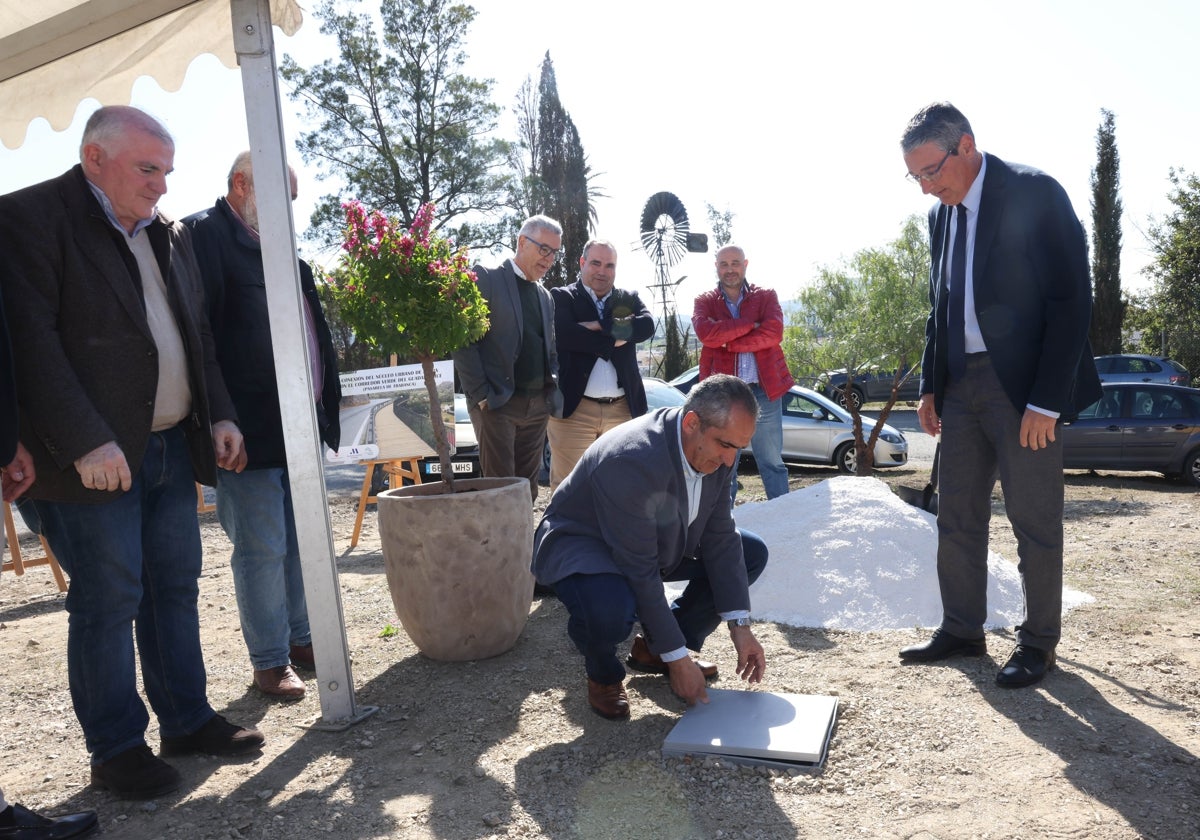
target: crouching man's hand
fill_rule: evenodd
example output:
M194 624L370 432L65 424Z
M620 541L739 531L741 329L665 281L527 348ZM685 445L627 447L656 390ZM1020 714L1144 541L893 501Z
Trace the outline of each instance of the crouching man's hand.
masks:
M742 679L754 683L760 682L765 672L765 653L762 646L755 637L749 626L736 626L730 629L730 635L738 655L737 672Z
M670 682L673 692L690 706L697 702L708 703L709 699L706 690L706 681L699 667L690 656L685 656L679 659L667 662Z

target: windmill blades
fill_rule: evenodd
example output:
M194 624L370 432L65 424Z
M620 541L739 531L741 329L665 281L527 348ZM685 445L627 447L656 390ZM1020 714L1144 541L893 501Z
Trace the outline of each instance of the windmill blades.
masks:
M658 192L647 201L641 217L640 236L643 249L648 253L654 262L660 265L671 265L680 261L687 252L688 231L689 225L687 213L681 201L671 192Z

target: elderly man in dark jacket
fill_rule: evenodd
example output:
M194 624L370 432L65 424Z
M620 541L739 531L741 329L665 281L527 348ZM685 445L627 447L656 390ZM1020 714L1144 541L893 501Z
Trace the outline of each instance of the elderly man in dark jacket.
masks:
M230 724L208 704L197 604L202 559L194 481L214 482L216 466L240 470L245 457L234 409L222 380L203 307L202 285L187 230L156 211L175 157L173 139L159 123L135 108L115 106L98 109L85 126L79 165L60 176L0 198L0 274L13 344L23 442L33 458L37 478L27 492L52 550L70 576L67 660L73 704L92 756L92 783L124 798L154 798L180 786L181 774L151 751L144 740L149 716L138 694L134 635L145 691L158 720L162 754L240 754L260 749L262 733Z
M245 440L248 467L242 472L218 471L217 516L234 546L231 561L242 629L254 671L254 684L266 695L291 701L305 696L305 687L291 666L313 670L313 654L291 496L268 313L251 159L249 151L237 155L228 177L228 193L210 209L184 219L192 231L207 298L207 307L222 373L237 410ZM335 354L309 266L301 260L299 265L319 435L334 450L340 439L339 404L341 395ZM293 200L297 190L295 172L289 172Z

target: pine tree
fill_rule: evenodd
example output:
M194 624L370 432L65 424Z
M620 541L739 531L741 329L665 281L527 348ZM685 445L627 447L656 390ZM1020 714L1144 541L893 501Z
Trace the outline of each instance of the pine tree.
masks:
M1175 207L1170 214L1150 226L1147 236L1155 258L1145 271L1155 281L1152 302L1155 316L1164 329L1159 351L1181 363L1190 371L1200 371L1200 283L1200 176L1173 168L1168 175L1173 188L1167 197Z
M492 82L462 75L465 37L476 13L472 7L439 0L381 0L377 25L371 14L357 12L355 0L324 0L315 11L322 32L337 39L339 57L305 68L289 55L282 61L281 76L290 87L290 96L302 104L314 129L301 133L298 144L303 159L344 184L338 195L324 196L313 215L311 237L327 244L338 243L344 219L341 200L352 197L411 226L418 209L428 201L437 204L437 228L463 217L495 219L507 205L511 173L507 165L508 143L493 136L500 108L491 101ZM494 231L480 225L459 228L461 242L484 246L493 245Z
M1120 275L1122 202L1119 196L1119 157L1116 145L1114 114L1102 108L1102 121L1097 131L1097 163L1091 174L1092 200L1092 270L1094 291L1090 339L1093 352L1098 355L1121 352L1121 336L1125 305L1122 301Z

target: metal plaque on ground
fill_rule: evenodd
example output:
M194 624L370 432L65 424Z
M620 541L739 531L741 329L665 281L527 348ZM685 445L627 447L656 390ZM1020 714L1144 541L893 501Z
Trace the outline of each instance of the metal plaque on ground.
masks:
M663 756L676 757L687 755L718 757L738 764L767 766L785 769L818 768L823 765L836 719L837 697L709 688L709 704L698 703L687 710L663 742Z

